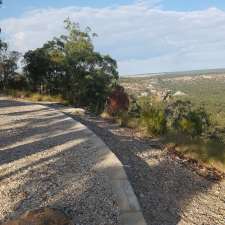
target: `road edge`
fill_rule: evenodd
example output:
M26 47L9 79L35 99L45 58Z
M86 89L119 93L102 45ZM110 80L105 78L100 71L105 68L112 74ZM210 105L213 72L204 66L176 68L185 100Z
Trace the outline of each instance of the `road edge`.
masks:
M106 156L96 170L100 170L104 169L108 176L112 186L112 190L116 197L116 200L119 208L120 214L120 219L121 225L147 225L145 220L139 203L136 195L134 192L127 175L124 168L123 164L121 162L100 137L97 135L86 126L73 118L73 112L76 108L61 106L57 106L56 110L58 110L68 116L72 119L81 124L90 132L91 132L95 139L96 146L101 146L101 151L105 153L107 152ZM54 108L48 105L47 107Z
M69 117L71 121L75 121L76 123L81 125L92 138L94 138L95 146L99 146L99 151L101 151L100 155L105 156L101 162L98 166L93 169L99 171L104 170L109 179L111 183L112 191L116 198L120 214L119 216L120 224L123 225L147 225L145 220L139 203L136 195L133 190L123 165L117 157L110 149L101 138L86 126L80 122L75 119L73 113L76 108L61 105L57 105L57 107L54 107L54 103L44 102L35 102L27 101L22 99L12 98L5 96L7 99L23 102L35 104L44 106L44 107L56 110L64 114Z

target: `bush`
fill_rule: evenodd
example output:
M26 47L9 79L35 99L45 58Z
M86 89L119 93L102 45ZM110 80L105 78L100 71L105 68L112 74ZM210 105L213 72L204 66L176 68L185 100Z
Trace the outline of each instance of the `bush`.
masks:
M184 133L193 137L195 136L199 136L201 135L206 131L210 124L208 115L203 108L199 108L195 109L189 101L183 101L179 100L167 106L166 112L167 118L167 126L171 129L176 132L180 132Z
M164 109L161 105L155 102L150 99L143 99L141 100L140 125L143 127L145 127L148 133L148 134L155 135L160 135L165 133L167 129L166 126L167 122L166 121L166 117Z
M116 116L122 113L123 114L128 111L129 107L129 97L127 93L125 91L123 87L118 85L119 86L116 86L110 95L107 100L107 104L106 109L107 107L107 112L111 115L116 115Z
M120 126L124 127L128 127L128 125L130 118L127 111L123 110L124 111L117 112L116 117L117 122L121 125Z
M148 134L156 136L165 134L168 132L176 134L188 135L190 137L200 136L207 132L210 125L209 116L206 112L204 108L194 108L190 101L184 101L178 100L167 105L163 102L158 102L155 98L151 97L141 97L136 99L130 95L129 102L129 109L127 109L127 104L128 100L126 101L124 89L119 90L121 91L116 91L111 95L109 107L112 116L114 116L119 124L123 126L134 128L139 128L147 132Z
M141 108L137 100L134 96L130 96L129 102L129 106L128 113L130 117L135 118L141 117L140 116Z
M25 76L21 74L16 73L14 74L12 75L14 76L9 77L8 82L8 87L7 87L8 89L21 90L29 89L28 87L28 83Z
M123 115L124 124L129 124L129 120L130 121L135 118L139 118L139 127L145 129L148 134L155 135L162 135L169 131L176 133L181 133L192 137L196 136L200 136L207 131L210 125L209 117L204 108L194 108L191 102L178 100L166 106L165 103L157 101L154 97L142 97L137 100L131 98L130 103L130 107L127 115Z

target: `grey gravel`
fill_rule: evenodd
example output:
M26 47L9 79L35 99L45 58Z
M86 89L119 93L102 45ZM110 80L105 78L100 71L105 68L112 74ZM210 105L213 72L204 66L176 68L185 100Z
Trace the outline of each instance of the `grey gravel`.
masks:
M100 118L89 115L84 116L76 116L74 117L92 130L104 140L104 141L122 162L130 180L142 208L147 224L152 225L225 225L225 180L218 182L212 182L198 175L194 172L178 161L171 159L165 151L161 148L158 140L144 139L138 138L132 129L122 128L115 124L106 121Z
M71 216L72 214L74 224L85 225L115 225L119 224L119 211L108 178L103 171L98 171L93 168L98 164L100 159L98 149L95 145L93 136L94 134L84 127L84 126L58 111L44 106L11 100L1 97L0 100L0 223L10 218L15 218L26 211L47 206L69 209Z

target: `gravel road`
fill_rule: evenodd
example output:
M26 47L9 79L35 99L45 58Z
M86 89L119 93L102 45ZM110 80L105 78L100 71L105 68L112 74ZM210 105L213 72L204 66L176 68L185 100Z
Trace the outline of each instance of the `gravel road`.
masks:
M47 108L43 106L0 99L0 222L18 215L33 208L48 206L64 207L70 210L75 225L119 225L118 216L119 212L107 178L103 173L97 173L93 168L98 162L97 148L94 147L90 137L92 134L86 131L75 122L71 122L67 117L56 110ZM83 123L101 137L122 162L141 205L146 220L149 225L225 225L225 180L218 182L209 181L193 172L180 162L170 158L166 152L160 148L157 141L137 138L135 134L129 129L121 128L114 124L93 116L72 116Z
M35 104L24 103L6 99L2 97L0 99L0 223L10 218L14 218L28 210L39 208L39 207L52 206L67 210L72 217L75 225L115 225L119 224L118 217L119 211L108 178L103 171L97 171L93 168L98 164L100 159L98 150L98 146L94 145L92 137L93 133L82 125L56 110Z
M205 179L189 169L179 161L171 159L166 152L159 147L157 141L140 139L135 136L130 129L121 128L114 124L93 116L74 117L84 124L100 136L121 161L125 167L126 171L143 210L144 215L148 225L225 225L225 180L216 183Z

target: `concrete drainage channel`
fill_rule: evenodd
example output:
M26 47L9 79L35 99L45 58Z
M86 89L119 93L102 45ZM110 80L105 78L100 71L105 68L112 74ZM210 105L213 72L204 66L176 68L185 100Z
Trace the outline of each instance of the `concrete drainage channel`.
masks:
M102 152L105 156L100 165L99 165L94 169L99 170L104 169L109 177L111 182L112 190L116 197L117 202L120 212L120 217L121 225L147 225L140 207L139 203L131 185L121 162L116 156L100 138L89 129L86 127L87 130L93 134L95 141L95 146L101 146L100 148ZM68 115L73 115L74 108L64 107L57 107L58 110Z
M116 197L116 198L120 212L120 217L121 225L146 225L143 215L141 211L140 206L129 181L122 164L119 160L103 142L100 138L95 135L96 146L101 146L101 152L105 155L104 159L96 169L96 170L100 169L100 170L104 169L109 177L110 178L112 190Z

